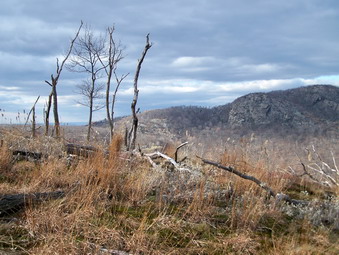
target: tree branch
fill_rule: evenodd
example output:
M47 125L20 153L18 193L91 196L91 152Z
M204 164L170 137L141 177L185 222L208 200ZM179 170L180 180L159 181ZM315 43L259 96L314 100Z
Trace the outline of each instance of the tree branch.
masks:
M178 150L184 146L188 144L188 142L185 142L181 144L176 148L175 155L175 162L178 162Z
M281 193L277 193L263 182L253 176L247 175L229 166L224 166L219 163L202 158L203 157L195 156L200 159L201 159L203 163L209 164L221 169L227 171L236 175L244 179L249 180L255 183L263 189L269 193L269 195L277 199L277 200L281 200L295 205L308 205L309 203L308 201L291 199L288 195Z

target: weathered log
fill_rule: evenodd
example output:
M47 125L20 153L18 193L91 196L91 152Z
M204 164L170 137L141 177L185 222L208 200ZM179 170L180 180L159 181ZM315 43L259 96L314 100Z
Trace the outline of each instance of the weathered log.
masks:
M99 152L99 149L92 146L87 146L69 143L70 144L65 144L65 150L67 154L71 154L88 158L88 157L93 155L97 152ZM32 159L35 160L39 160L43 158L43 157L47 158L49 156L46 154L44 154L40 152L35 152L24 150L14 150L13 152L12 150L12 155L17 157L17 160L28 160ZM105 151L103 152L106 154L109 152Z
M92 155L96 152L98 152L98 149L92 146L86 146L74 144L67 144L65 145L67 154L73 154L79 156L88 157Z
M27 160L30 159L40 160L42 157L43 156L42 153L38 152L25 151L21 150L16 150L12 152L13 157L14 156L18 156L21 159L22 158Z
M236 175L244 179L249 180L255 183L262 188L267 191L269 195L275 198L279 201L284 201L291 204L296 205L308 205L309 203L308 201L302 200L291 199L288 195L282 193L278 193L276 192L272 189L265 183L253 176L245 174L241 172L230 166L225 166L220 164L220 163L208 160L197 156L200 159L205 163L208 164L218 167L220 169L227 171Z
M26 194L21 193L19 194L6 194L0 195L0 217L18 212L24 210L26 206L31 205L37 204L45 201L52 200L64 197L65 196L65 192L61 191L55 191L53 192L34 193Z

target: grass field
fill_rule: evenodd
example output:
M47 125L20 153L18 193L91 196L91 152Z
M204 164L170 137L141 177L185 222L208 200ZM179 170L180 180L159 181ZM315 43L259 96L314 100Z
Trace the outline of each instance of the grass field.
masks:
M217 150L211 145L190 144L180 151L180 157L188 157L180 166L191 171L180 171L162 159L153 159L157 166L153 167L145 157L130 154L124 151L121 137L117 135L107 148L98 142L94 146L109 150L109 155L99 152L88 158L70 157L63 152L63 142L41 136L33 139L23 132L1 129L0 168L0 194L10 194L44 192L61 190L67 193L65 197L27 206L24 211L8 215L3 215L0 219L0 254L120 254L178 254L339 254L339 210L338 189L339 173L336 165L337 143L326 139L310 140L308 144L298 145L284 141L242 139L238 141L230 141ZM296 199L311 201L308 206L293 206L269 197L263 189L254 183L201 162L195 154L214 160L260 179L277 192L282 192ZM18 159L12 156L13 149L22 149L47 153L48 157L38 161ZM162 152L173 157L176 146L175 142L165 147ZM321 171L333 170L333 184ZM305 167L314 180L304 173L301 162Z

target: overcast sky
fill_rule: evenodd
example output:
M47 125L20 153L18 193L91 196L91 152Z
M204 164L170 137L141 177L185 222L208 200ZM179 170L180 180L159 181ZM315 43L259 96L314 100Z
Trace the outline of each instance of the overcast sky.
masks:
M50 92L50 88L45 82L56 69L56 57L61 58L68 48L70 41L82 20L98 33L104 33L107 26L115 25L115 38L125 46L125 57L118 69L119 75L130 73L118 93L116 115L126 115L130 113L130 105L133 95L132 83L137 61L144 47L146 34L150 32L150 39L153 44L143 64L139 81L140 92L138 106L142 111L178 105L197 105L210 107L227 103L242 95L252 92L263 92L297 87L314 84L328 84L339 85L339 1L335 0L168 0L59 0L55 1L41 0L1 0L0 17L0 105L1 111L5 110L4 116L0 115L0 124L10 120L15 124L18 113L30 109L38 95L42 96L38 104L37 116L42 120L42 109ZM61 122L87 121L88 109L78 104L79 96L75 92L76 85L86 78L85 74L71 73L65 69L61 75L58 86ZM104 119L105 115L104 111L94 113L94 120Z

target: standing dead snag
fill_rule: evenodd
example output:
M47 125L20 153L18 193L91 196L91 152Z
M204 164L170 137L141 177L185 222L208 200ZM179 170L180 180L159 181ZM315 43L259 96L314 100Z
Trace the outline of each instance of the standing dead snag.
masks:
M32 137L35 138L36 134L36 121L35 116L36 118L35 113L35 107L40 97L40 95L39 95L32 107L27 117L27 119L25 125L25 127L29 119L30 115L31 113L32 115Z
M87 73L89 77L87 85L84 86L80 85L80 93L86 92L84 94L88 99L85 105L89 107L89 115L87 135L87 141L89 141L91 136L92 124L93 111L99 109L94 104L95 97L100 95L100 93L96 93L100 90L97 82L100 77L101 79L101 73L105 67L101 65L99 56L104 56L105 44L104 40L102 36L95 36L92 30L88 26L85 30L83 35L79 37L77 42L76 42L73 50L73 54L67 67L70 71L76 72Z
M143 52L141 58L138 62L136 71L134 79L134 96L133 100L131 104L131 108L133 120L132 121L132 126L127 136L127 141L125 141L127 147L127 151L135 149L137 132L138 123L138 119L136 109L136 105L137 103L139 90L138 89L138 80L141 68L141 66L143 62L148 50L150 49L152 45L153 44L149 42L149 34L147 34L146 39L146 44Z
M79 34L83 24L82 20L81 23L77 32L75 36L72 40L68 51L64 59L61 63L61 65L59 65L59 60L57 57L57 62L56 75L51 74L51 80L50 82L46 80L45 81L50 87L51 85L51 91L47 105L47 109L45 113L45 134L48 135L49 123L49 115L52 102L52 98L53 100L53 110L55 126L56 137L60 137L60 125L58 112L57 93L56 87L65 63L69 57L72 51L73 47L74 44Z
M48 136L49 132L49 118L51 106L52 103L53 91L51 91L48 97L48 101L46 103L46 110L44 107L44 114L45 130L45 136Z
M122 54L123 50L121 46L115 42L113 36L114 30L114 26L107 28L108 42L108 47L107 52L104 57L106 59L102 59L102 56L98 55L99 60L104 68L107 76L106 89L106 100L105 104L107 117L110 129L110 140L111 142L113 137L114 131L114 108L116 96L117 92L122 81L126 78L128 74L127 75L123 75L119 78L116 73L118 61L119 63L123 58ZM110 107L110 92L112 77L113 73L116 81L116 87L112 99L111 110Z

